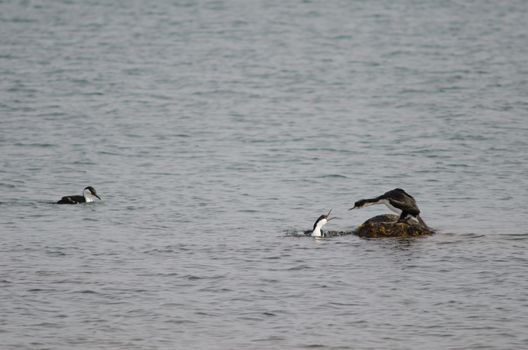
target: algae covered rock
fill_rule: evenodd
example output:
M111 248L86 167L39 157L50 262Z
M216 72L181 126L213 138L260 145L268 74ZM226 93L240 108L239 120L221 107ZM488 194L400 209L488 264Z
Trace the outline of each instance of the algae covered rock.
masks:
M366 221L356 229L355 234L361 237L373 238L380 237L415 237L433 234L432 229L422 225L414 220L409 220L406 222L398 222L399 216L390 214L388 215L381 215L371 218Z

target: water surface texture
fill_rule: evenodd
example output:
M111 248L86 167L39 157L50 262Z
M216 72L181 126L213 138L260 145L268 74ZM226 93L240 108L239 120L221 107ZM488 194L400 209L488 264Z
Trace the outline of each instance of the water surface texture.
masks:
M528 349L528 228L528 35L528 1L103 1L6 1L0 2L0 349ZM341 219L329 222L327 229L350 230L368 218L388 211L378 206L347 212L357 199L376 195L400 186L416 197L425 221L440 232L433 237L408 240L364 240L351 235L327 240L293 237L286 233L310 228L315 218L331 209ZM52 203L64 195L79 194L86 185L93 185L104 200L89 205L61 206Z

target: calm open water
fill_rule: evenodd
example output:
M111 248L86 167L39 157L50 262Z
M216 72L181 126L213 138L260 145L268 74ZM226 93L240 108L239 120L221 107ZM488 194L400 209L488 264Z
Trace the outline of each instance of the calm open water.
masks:
M528 348L528 204L528 1L102 1L7 1L0 3L0 349L517 349ZM375 196L399 186L416 196L425 220L440 232L435 236L410 240L364 240L351 235L322 241L289 236L287 231L309 229L317 217L331 208L340 219L327 224L326 229L350 230L369 217L386 212L381 206L351 212L346 210L359 198ZM104 200L90 205L60 206L52 204L63 195L79 194L86 185L93 185Z

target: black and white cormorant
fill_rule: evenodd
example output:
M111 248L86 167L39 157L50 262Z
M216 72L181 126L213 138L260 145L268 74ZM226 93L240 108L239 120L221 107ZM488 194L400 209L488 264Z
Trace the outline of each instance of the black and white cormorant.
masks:
M101 199L97 194L95 189L91 186L87 186L83 191L83 195L79 195L65 196L60 199L57 203L58 204L69 204L88 203L93 202L97 197L100 201Z
M335 219L337 217L330 217L330 215L332 211L332 209L331 208L327 215L322 214L314 223L312 231L306 231L305 234L314 237L319 238L327 236L321 231L323 226L325 225L331 220Z
M414 218L422 225L426 226L425 222L420 217L420 211L414 198L409 194L399 187L395 189L387 192L377 197L370 199L362 199L354 203L354 207L348 210L363 208L375 204L384 204L392 211L400 215L399 222L403 222L410 218Z

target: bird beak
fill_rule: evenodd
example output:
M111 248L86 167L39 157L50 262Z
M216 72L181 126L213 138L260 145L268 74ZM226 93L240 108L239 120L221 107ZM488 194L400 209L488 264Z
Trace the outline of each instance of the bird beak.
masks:
M332 209L330 209L330 210L326 216L327 217L327 221L329 221L334 219L337 217L330 217L330 215L332 211Z
M330 217L332 218L327 218L327 221L330 221L334 219L337 219L337 217Z
M94 194L96 198L97 197L100 201L102 199L96 194Z

